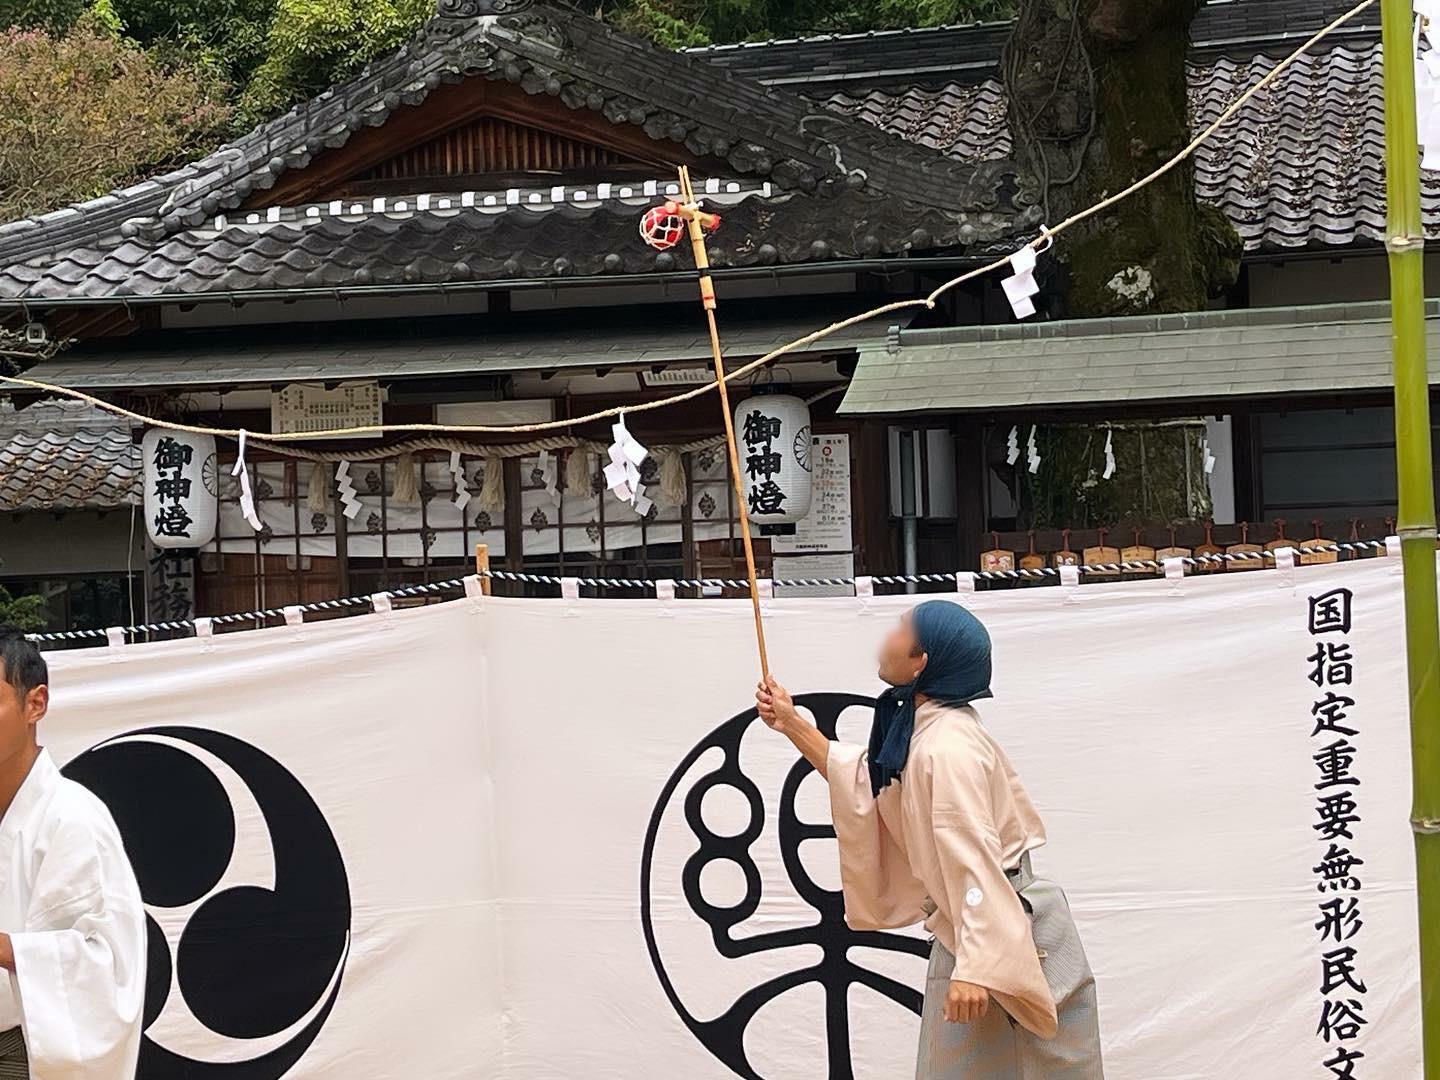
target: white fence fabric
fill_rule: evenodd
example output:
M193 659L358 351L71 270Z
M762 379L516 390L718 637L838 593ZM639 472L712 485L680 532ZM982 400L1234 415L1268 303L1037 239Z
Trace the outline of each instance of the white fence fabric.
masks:
M912 1075L925 942L919 934L855 934L844 928L824 785L749 710L756 678L749 602L474 599L424 609L187 641L52 654L54 708L43 735L59 761L106 792L130 846L153 918L152 1011L140 1077L168 1080L198 1061L239 1080L644 1077L889 1080ZM1399 1080L1420 1076L1407 716L1397 559L1275 572L964 595L996 640L996 698L980 710L1020 770L1050 829L1035 868L1066 887L1098 981L1110 1080L1338 1075L1323 1063L1353 1054L1352 1075ZM877 640L911 598L774 600L766 624L774 672L844 739L865 738Z

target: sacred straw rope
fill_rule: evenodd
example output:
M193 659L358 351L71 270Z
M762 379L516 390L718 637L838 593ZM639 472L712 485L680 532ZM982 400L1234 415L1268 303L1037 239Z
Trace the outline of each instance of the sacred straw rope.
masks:
M1377 2L1365 0L1316 33L1223 111L1218 118L1169 161L1129 187L1064 220L1052 229L1042 225L1042 235L1025 245L1039 251L1064 232L1154 183L1184 162L1252 99L1314 46ZM718 389L718 380L671 397L603 410L576 418L512 426L415 424L361 426L313 432L272 434L262 437L268 443L340 438L400 432L434 432L480 434L498 434L556 430L679 404ZM924 298L893 302L837 322L791 342L727 374L725 382L733 382L799 348L814 343L844 329L886 314L917 307L933 308L937 299L957 286L1009 265L1009 255L945 282ZM149 417L76 390L18 376L0 375L0 381L77 400L144 425L182 432L238 439L241 429L206 427Z
M566 580L573 580L582 587L656 589L657 580L579 577L573 578L492 570L480 575L493 580L559 586ZM1275 560L1276 551L1262 551L1182 557L1176 561L1192 569L1246 561ZM981 571L970 574L976 581L1059 580L1060 570L1047 567L1035 570ZM884 586L912 584L955 584L961 572L872 576L870 582ZM291 609L303 612L343 612L356 615L373 603L370 596L310 602ZM466 578L392 589L382 595L401 599L462 591ZM1074 567L1081 575L1122 572L1163 572L1166 562L1149 560L1133 562L1085 565ZM1346 552L1358 555L1389 550L1385 541L1353 541L1302 549L1297 555ZM108 630L79 630L27 634L28 639L40 643L108 639ZM271 608L212 617L209 621L216 626L283 618L286 608ZM133 638L138 635L192 630L195 620L173 620L120 628L120 632ZM747 589L748 581L729 579L670 579L675 588L706 588ZM856 577L774 580L774 587L855 586Z

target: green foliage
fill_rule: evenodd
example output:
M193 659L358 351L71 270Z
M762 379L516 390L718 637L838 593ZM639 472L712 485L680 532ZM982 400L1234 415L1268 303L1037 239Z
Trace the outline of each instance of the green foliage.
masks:
M0 222L95 196L209 149L231 116L220 90L192 72L163 68L137 46L94 29L86 19L61 38L39 30L0 30Z
M85 0L0 0L0 25L29 29L39 29L51 32L62 32L76 23L84 13L87 7Z
M45 596L37 594L14 598L4 587L0 585L0 625L9 625L27 633L43 632L48 627Z
M258 121L355 74L366 62L401 45L413 35L435 9L434 0L277 0L265 44L265 60L259 65L241 97L241 111L246 119Z

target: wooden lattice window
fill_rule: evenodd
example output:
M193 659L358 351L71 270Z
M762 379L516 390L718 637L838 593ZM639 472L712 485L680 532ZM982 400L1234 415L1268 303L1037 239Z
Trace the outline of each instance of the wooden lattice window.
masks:
M630 166L653 168L655 163L641 163L609 149L565 136L494 117L482 117L383 161L358 178L362 182L462 176L543 174L560 175L612 171Z

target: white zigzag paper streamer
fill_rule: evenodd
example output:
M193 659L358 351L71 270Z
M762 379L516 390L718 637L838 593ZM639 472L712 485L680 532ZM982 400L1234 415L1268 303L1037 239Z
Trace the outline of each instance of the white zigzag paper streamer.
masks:
M560 494L558 486L558 463L554 455L547 450L541 450L538 457L538 469L542 476L542 487L552 501L558 504L560 500Z
M452 450L449 461L449 469L454 481L455 493L451 501L453 505L463 513L471 500L472 496L467 483L460 452Z
M1026 319L1037 313L1033 299L1041 290L1033 275L1038 261L1035 249L1027 245L1011 256L1010 263L1014 272L1012 276L1002 280L1002 287L1017 319Z
M337 487L343 512L347 519L352 520L358 516L362 507L349 472L350 464L347 460L342 460L337 467L336 474Z
M1102 479L1110 480L1118 470L1113 447L1113 428L1107 432L1107 437L1104 451L1105 457L1105 467Z
M608 451L610 463L605 466L604 473L607 486L618 498L634 507L642 515L648 513L652 503L645 495L641 479L640 466L648 455L648 450L629 433L622 415L612 427L613 442Z
M1042 458L1038 450L1037 433L1037 427L1032 425L1027 441L1027 456L1028 470L1030 474L1037 474L1040 468Z
M1018 426L1012 426L1008 436L1007 445L1007 464L1014 465L1018 460L1020 455L1020 451L1018 431Z
M232 470L232 476L239 478L240 486L239 504L243 517L257 533L263 528L255 508L249 473L245 460L247 433L242 427L238 434L238 450L237 459Z

